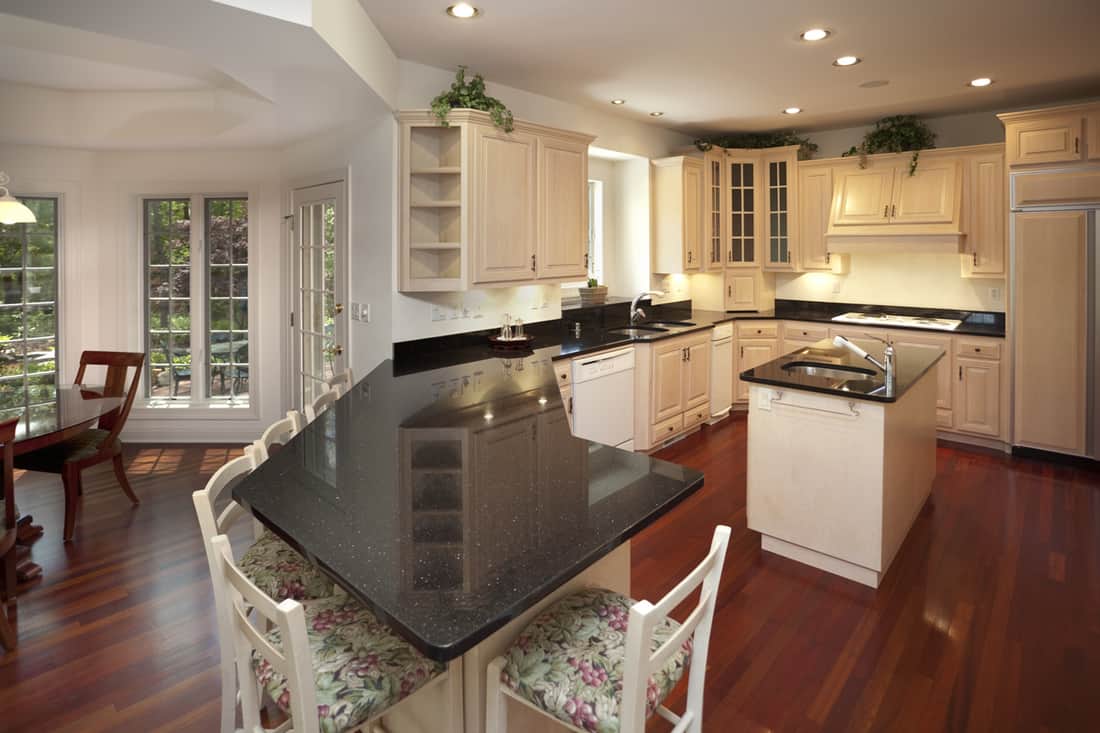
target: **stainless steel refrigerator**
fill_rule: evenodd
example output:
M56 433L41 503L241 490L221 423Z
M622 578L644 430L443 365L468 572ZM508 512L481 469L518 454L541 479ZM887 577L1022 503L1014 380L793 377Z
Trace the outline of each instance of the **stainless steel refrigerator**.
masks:
M1022 206L1013 209L1011 220L1012 262L1012 308L1010 314L1014 344L1013 409L1013 446L1100 459L1100 299L1097 292L1100 281L1100 200L1086 205ZM1018 177L1030 173L1013 173L1013 190Z

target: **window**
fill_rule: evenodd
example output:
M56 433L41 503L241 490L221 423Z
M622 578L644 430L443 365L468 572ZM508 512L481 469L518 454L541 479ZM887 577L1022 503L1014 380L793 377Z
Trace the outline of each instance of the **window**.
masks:
M182 403L202 401L232 405L247 405L249 393L248 302L248 203L245 197L196 197L152 198L143 201L143 224L146 264L146 394L153 403Z
M603 246L603 182L598 180L588 180L588 210L586 259L588 270L588 278L594 278L602 282ZM573 282L571 283L562 283L561 288L575 288L587 286L587 282Z
M24 413L27 420L53 419L55 415L56 384L57 306L58 199L54 197L18 197L35 214L37 222L33 224L0 225L0 287L3 291L0 306L0 420Z

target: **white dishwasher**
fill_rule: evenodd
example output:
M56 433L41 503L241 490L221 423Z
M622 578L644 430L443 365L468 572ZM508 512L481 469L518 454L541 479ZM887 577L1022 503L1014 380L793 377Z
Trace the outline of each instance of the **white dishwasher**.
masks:
M635 360L633 347L575 359L572 363L573 389L573 432L577 437L633 451L634 425L634 370Z
M713 424L723 419L729 414L733 400L733 322L717 324L712 331L711 345L710 400L711 419L708 424Z

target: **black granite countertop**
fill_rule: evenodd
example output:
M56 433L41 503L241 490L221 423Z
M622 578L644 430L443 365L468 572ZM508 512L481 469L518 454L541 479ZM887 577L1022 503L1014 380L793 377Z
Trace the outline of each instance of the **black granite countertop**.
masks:
M823 340L741 373L741 379L748 382L871 401L890 403L898 400L946 354L943 350L930 347L895 345L895 385L892 393L888 393L883 372L845 348L834 346L829 338ZM831 366L858 372L845 371L839 374L811 374L787 367L798 363ZM853 338L852 341L881 362L885 345L878 341Z
M524 355L495 357L402 375L387 360L233 489L233 496L276 533L300 550L425 654L442 662L460 655L633 536L703 484L701 473L646 456L572 437L550 360L563 348L556 345Z
M833 317L850 312L878 314L887 313L898 315L954 319L963 321L954 331L908 327L899 327L893 324L853 324L837 323L837 325L864 327L871 329L888 328L897 331L928 331L948 335L954 334L999 337L1005 337L1005 313L931 308L844 303L833 303L810 301L776 300L775 309L771 317L776 319L830 323L835 323ZM746 316L759 319L770 317L765 315Z

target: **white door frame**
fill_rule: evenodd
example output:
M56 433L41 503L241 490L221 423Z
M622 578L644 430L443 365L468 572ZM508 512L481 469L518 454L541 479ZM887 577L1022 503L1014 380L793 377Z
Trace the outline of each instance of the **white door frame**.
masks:
M337 254L336 291L346 306L349 296L350 246L352 225L348 191L350 178L350 168L337 168L307 177L289 180L285 195L284 233L287 268L284 277L283 319L286 349L283 368L284 376L284 406L301 410L299 385L297 376L300 356L300 346L296 341L297 320L300 316L298 298L298 280L300 264L298 260L298 212L295 206L296 194L306 189L330 185L340 186L339 202L343 211L343 237L339 235L340 223L338 219L336 250ZM346 308L343 314L344 356L345 364L350 359L352 334L349 326L350 314Z

